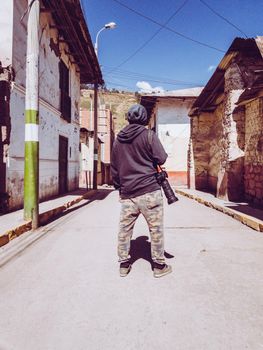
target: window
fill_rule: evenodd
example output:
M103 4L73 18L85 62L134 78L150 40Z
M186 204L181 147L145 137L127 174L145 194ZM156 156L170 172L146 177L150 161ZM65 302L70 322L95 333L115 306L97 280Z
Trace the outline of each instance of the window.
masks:
M71 99L69 95L69 70L65 64L64 64L61 60L59 64L60 78L60 91L61 93L60 106L62 117L63 118L69 122L71 122Z

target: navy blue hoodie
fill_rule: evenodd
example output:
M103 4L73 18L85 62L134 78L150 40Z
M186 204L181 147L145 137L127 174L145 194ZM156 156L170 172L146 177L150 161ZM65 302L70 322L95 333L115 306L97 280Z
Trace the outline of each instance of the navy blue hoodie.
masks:
M160 189L160 186L157 182L155 176L156 171L155 167L157 164L161 165L167 160L167 155L161 143L156 134L152 132L151 142L149 142L148 131L143 125L135 124L130 124L120 131L114 143L112 152L111 165L111 170L114 187L120 191L120 195L122 199L132 198L147 193Z

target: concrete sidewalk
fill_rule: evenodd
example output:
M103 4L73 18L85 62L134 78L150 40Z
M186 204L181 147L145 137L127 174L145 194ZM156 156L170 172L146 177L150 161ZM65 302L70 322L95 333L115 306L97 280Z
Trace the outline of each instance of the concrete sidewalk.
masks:
M41 203L39 204L40 220L40 225L44 225L48 222L53 218L58 216L66 212L70 208L84 200L89 198L97 191L91 190L87 191L86 189L79 189L77 190ZM23 209L9 213L0 216L0 247L6 244L13 239L28 231L32 229L31 221L25 221L23 218Z
M189 189L183 188L175 188L175 192L182 195L195 200L200 203L204 205L217 210L232 217L242 223L257 231L263 232L263 210L250 206L249 203L243 202L235 202L225 201L217 198L212 194L196 190Z

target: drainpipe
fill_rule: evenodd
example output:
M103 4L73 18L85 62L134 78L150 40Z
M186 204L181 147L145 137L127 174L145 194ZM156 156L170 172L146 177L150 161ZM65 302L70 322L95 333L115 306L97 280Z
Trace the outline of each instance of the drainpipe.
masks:
M27 45L26 76L25 129L25 154L24 177L24 220L32 220L32 228L35 229L39 226L39 139L38 135L39 117L38 105L39 93L39 38L38 34L39 26L39 17L40 9L39 0L28 0L28 8Z
M98 160L98 83L95 83L94 86L94 146L93 165L93 189L96 190L97 188L97 180Z

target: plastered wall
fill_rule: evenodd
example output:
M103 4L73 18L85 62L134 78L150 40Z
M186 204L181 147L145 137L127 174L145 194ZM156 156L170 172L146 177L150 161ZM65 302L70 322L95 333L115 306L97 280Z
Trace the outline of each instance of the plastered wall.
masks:
M12 62L12 46L13 24L13 1L11 0L3 0L5 1L1 1L0 18L0 41L1 45L0 54L0 60L2 63L3 67L9 66Z
M39 34L40 42L39 81L39 138L40 160L39 164L40 174L40 201L58 194L58 180L59 134L68 139L68 190L73 190L78 187L79 165L79 111L80 89L80 80L76 65L71 64L72 58L65 53L69 51L66 44L58 44L58 34L56 29L51 29L49 25L53 23L51 14L41 13ZM15 81L12 85L10 113L11 113L11 139L8 157L7 178L7 186L10 197L10 209L21 207L23 202L24 144L24 121L25 99L25 83L26 73L25 69L26 55L26 21L20 22L21 17L27 5L25 0L14 1L14 10L13 65L15 73ZM61 58L67 66L70 72L71 119L70 124L60 116L59 62Z

